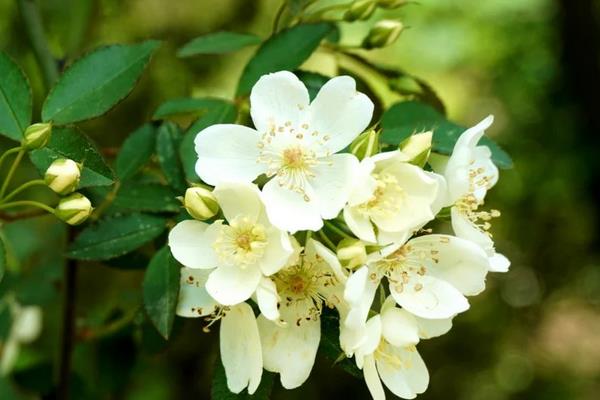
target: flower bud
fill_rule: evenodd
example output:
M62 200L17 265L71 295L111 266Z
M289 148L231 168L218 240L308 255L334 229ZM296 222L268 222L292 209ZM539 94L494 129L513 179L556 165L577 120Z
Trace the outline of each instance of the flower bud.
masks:
M91 214L93 209L90 200L86 197L79 193L74 193L61 199L55 210L55 215L60 219L70 225L78 225L84 222Z
M205 220L210 218L217 214L219 210L219 206L216 198L211 191L202 187L192 187L187 189L183 200L183 204L187 212L194 218L198 220Z
M405 5L409 3L407 0L377 0L377 5L382 8L385 9L395 9Z
M380 132L372 129L365 132L360 135L351 143L350 148L350 152L356 156L360 160L374 155L378 153L380 149L379 142L379 138Z
M344 13L343 19L348 22L351 22L359 20L365 20L369 18L373 14L375 10L377 5L375 1L371 0L357 0L351 4L350 8Z
M74 161L70 159L56 159L48 168L45 174L45 183L55 192L62 195L65 195L74 191L79 183L81 173L79 165Z
M400 144L399 148L402 153L407 156L408 161L411 163L422 167L427 161L431 152L432 140L432 131L415 134L406 139Z
M37 123L28 127L24 133L24 137L22 141L22 146L28 150L32 150L41 148L47 145L51 136L52 126L50 123Z
M382 20L375 24L363 42L363 47L369 49L386 47L395 42L404 28L404 26L400 21Z
M367 255L366 248L365 244L361 241L357 239L352 239L346 238L339 243L337 247L337 256L340 261L345 264L348 268L353 269L362 265L366 263L367 259Z

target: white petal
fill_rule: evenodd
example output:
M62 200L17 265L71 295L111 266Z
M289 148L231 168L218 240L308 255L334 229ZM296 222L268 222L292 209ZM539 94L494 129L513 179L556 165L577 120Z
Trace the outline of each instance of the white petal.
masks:
M366 383L373 400L385 400L385 393L380 379L375 365L375 361L372 355L365 357L364 364L363 372L364 378Z
M451 207L451 220L454 233L460 238L468 240L476 244L484 250L488 256L495 255L494 244L489 235L488 235L476 226L463 214L455 207Z
M177 224L169 233L168 244L175 259L185 266L191 268L200 268L209 269L218 266L218 259L212 247L217 235L221 228L222 222L218 221L210 225L203 222L192 220L186 220Z
M394 348L388 347L391 351L393 356L402 360L401 366L387 362L387 359L377 359L377 369L382 380L387 387L397 396L406 399L410 399L415 398L417 394L423 393L427 388L429 381L429 375L426 367L422 359L416 349Z
M363 266L357 270L348 278L345 286L344 295L344 299L351 304L358 304L363 296L366 289L366 285L368 280L369 270L367 266Z
M279 271L283 267L285 266L293 252L294 251L288 234L273 227L270 227L267 231L267 239L268 243L265 249L265 253L259 263L260 264L260 268L264 275L269 276Z
M336 254L326 247L321 243L313 239L309 240L310 246L313 246L317 255L323 259L330 267L334 273L337 279L341 282L346 282L347 278L337 257Z
M213 193L227 221L231 222L236 217L241 215L245 217L250 218L257 222L263 212L264 207L260 198L260 192L255 184L238 182L229 182L227 183L222 183L216 186Z
M263 352L264 368L269 371L280 373L282 386L287 389L292 389L300 386L306 381L313 367L320 339L320 320L303 321L300 325L289 323L285 326L280 326L259 315L258 322Z
M302 230L318 231L323 225L316 199L307 202L302 195L279 185L276 179L272 179L263 187L262 196L268 217L271 223L278 228L293 233Z
M382 332L385 339L391 344L395 346L402 347L410 345L414 345L419 342L418 327L416 319L413 315L402 309L395 307L386 310L381 314L382 324Z
M276 285L270 278L262 277L256 291L257 303L262 314L269 320L275 320L279 318L278 304L279 300Z
M493 123L494 119L493 115L489 115L479 123L463 132L457 141L455 145L454 150L459 149L463 147L467 147L474 148L484 134L486 129L488 129Z
M416 274L410 276L410 283L405 285L401 292L398 290L397 285L390 284L390 291L397 303L411 313L422 318L438 319L451 317L468 309L469 305L465 297L455 288L445 281L427 275L423 276ZM421 289L416 290L417 286Z
M365 339L358 350L357 350L355 355L358 367L362 369L365 356L367 356L374 353L381 341L382 333L382 320L380 315L375 315L369 319L366 323L364 332L365 336Z
M377 184L376 180L371 175L371 174L375 168L375 163L372 156L362 160L357 168L356 168L352 183L353 188L349 198L348 203L351 206L355 206L369 201L375 191Z
M283 126L286 122L290 122L295 125L303 121L308 110L309 102L309 95L305 86L294 74L287 71L281 71L262 76L254 86L250 96L250 111L255 126L259 132L268 132L272 126Z
M331 153L335 153L345 148L362 132L367 128L371 120L374 106L370 99L365 95L356 91L356 84L353 78L346 76L339 76L330 80L322 87L310 106L311 119L310 128L319 132L321 137L328 136L329 140L325 144Z
M196 172L203 181L211 185L215 185L221 182L251 182L259 175L265 171L265 165L257 162L259 154L258 143L260 139L260 135L257 131L240 125L228 124L220 124L211 126L203 130L196 136L195 143L198 160L196 164Z
M489 258L490 264L490 271L495 272L508 272L510 265L510 260L503 255L498 253L495 253L494 255Z
M360 239L370 243L375 243L377 240L375 234L374 229L369 218L358 211L355 207L348 206L344 208L343 216L344 214L344 220L351 231Z
M206 287L207 292L216 300L223 305L235 305L249 299L256 289L262 275L260 269L256 266L249 266L243 269L236 266L229 266L223 265L214 270L209 276Z
M485 288L485 281L489 266L488 258L484 251L475 244L467 240L448 235L431 234L421 236L411 240L409 244L414 251L428 253L435 252L435 259L424 259L422 262L426 269L428 274L449 283L465 295L470 296L481 293Z
M208 270L187 268L181 268L180 288L176 314L183 317L196 317L205 316L211 314L218 305L218 304L208 293L205 288L206 282L210 273Z
M438 190L436 198L431 205L432 214L437 215L442 208L448 206L452 204L448 193L448 188L446 180L443 175L433 172L425 171L426 174L437 181L438 185Z
M441 336L448 332L452 327L452 318L440 319L427 319L416 317L417 322L419 330L419 337L423 339L428 339Z
M352 187L352 181L359 164L358 160L353 154L336 154L320 160L324 163L319 165L314 169L315 177L310 181L318 201L320 213L323 219L331 219L336 217L342 209L348 200Z
M251 307L246 302L231 308L221 321L220 336L220 352L227 379L227 385L230 391L237 394L247 387L249 394L253 394L260 382L262 374L262 355L260 339L256 320Z

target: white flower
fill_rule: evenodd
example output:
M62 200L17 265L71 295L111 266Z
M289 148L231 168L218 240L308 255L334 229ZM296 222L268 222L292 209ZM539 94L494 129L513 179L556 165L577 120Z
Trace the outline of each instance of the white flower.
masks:
M345 279L341 266L333 253L318 242L310 240L304 250L292 264L271 277L281 300L279 304L280 322L269 321L262 313L258 318L258 323L262 345L264 368L269 371L279 373L283 387L290 389L300 386L308 377L313 366L320 339L320 317L323 307L333 307L339 305L342 299L343 283Z
M293 251L288 235L271 225L266 217L264 207L260 199L258 189L253 184L231 183L217 186L213 193L220 205L228 224L219 220L210 225L197 220L188 220L178 223L169 234L169 245L175 258L185 266L191 268L212 269L206 283L206 291L219 303L228 306L238 304L250 298L257 288L263 276L272 275L285 265Z
M477 125L465 131L456 142L452 155L446 160L431 162L435 170L443 174L447 184L447 194L446 205L450 205L453 230L457 236L471 241L479 245L486 253L490 260L490 270L497 272L507 272L511 262L503 254L496 253L493 241L489 232L491 219L500 215L495 209L489 212L478 210L484 203L484 199L488 190L495 185L498 180L498 169L491 160L491 151L487 146L477 145L486 130L493 122L493 117L489 116Z
M356 176L354 189L344 210L344 218L348 226L356 236L367 242L385 244L393 242L404 241L414 230L419 228L434 218L432 206L437 197L438 181L420 168L407 162L408 157L399 151L392 151L367 158L362 161L360 167L360 173ZM372 225L377 227L377 236Z
M21 345L33 342L39 337L42 329L42 309L38 306L23 306L13 301L9 303L11 316L13 321L8 336L2 346L2 351L0 355L0 373L5 376L12 370L17 360L20 350Z
M356 157L350 154L335 154L349 145L368 125L372 117L373 103L363 94L356 91L354 78L346 76L333 78L323 86L314 100L310 104L308 90L295 75L286 70L261 77L252 90L250 98L252 119L256 129L238 125L224 124L211 126L200 132L195 140L197 156L196 172L202 180L212 185L230 181L250 182L265 173L270 179L265 185L262 193L269 219L278 228L293 232L300 230L319 230L323 224L322 220L335 218L342 209L348 198L354 170L358 164Z
M449 318L468 309L469 305L464 295L476 295L485 288L485 279L488 269L488 260L483 250L469 241L448 235L424 235L410 240L405 244L391 245L377 252L370 254L368 265L361 268L348 278L345 294L345 298L352 306L349 318L356 313L354 327L364 320L365 312L371 306L364 304L372 300L376 288L383 277L388 279L390 293L399 305L416 316L429 319L440 319Z

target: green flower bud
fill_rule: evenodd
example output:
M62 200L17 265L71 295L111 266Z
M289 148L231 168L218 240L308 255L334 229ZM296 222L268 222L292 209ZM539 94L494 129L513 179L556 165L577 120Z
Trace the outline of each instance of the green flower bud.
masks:
M187 212L194 218L198 220L205 220L210 218L217 214L220 208L216 198L211 191L202 187L192 187L187 189L183 200L183 204Z
M351 143L350 148L351 153L355 155L359 160L372 156L380 152L379 138L380 132L375 130L368 130L360 135Z
M70 225L78 225L84 222L91 214L93 209L90 200L86 197L79 193L74 193L61 199L55 210L55 215L60 219Z
M387 47L396 41L403 30L404 26L400 21L382 20L375 24L363 42L363 47L369 49Z
M47 168L45 175L45 183L55 192L62 195L65 195L74 191L78 186L81 174L80 167L76 162L70 159L57 159Z
M367 255L366 248L365 244L360 240L356 239L351 239L348 238L341 240L337 247L337 256L339 260L349 268L352 269L356 268L366 263L367 259Z
M395 9L405 5L409 3L407 0L377 0L377 5L382 8L387 9Z
M407 156L408 161L413 164L421 167L424 166L428 159L431 152L432 140L432 131L414 134L402 142L399 147L400 151Z
M353 2L349 9L344 13L343 19L348 22L351 22L359 20L365 20L371 17L375 10L377 5L374 0L358 0Z
M24 133L24 137L22 141L22 146L28 150L32 150L41 148L47 145L50 139L52 128L52 123L37 123L28 127Z

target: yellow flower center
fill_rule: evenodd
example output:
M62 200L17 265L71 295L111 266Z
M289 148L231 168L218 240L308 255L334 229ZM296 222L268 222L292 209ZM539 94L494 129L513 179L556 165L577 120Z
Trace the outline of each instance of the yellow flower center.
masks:
M221 261L230 265L235 265L243 268L255 264L263 257L265 249L268 243L267 239L266 230L263 225L243 216L239 216L231 220L229 224L223 226L213 246Z
M372 176L376 182L376 187L370 199L366 202L358 206L359 211L365 215L383 217L390 216L397 212L402 206L407 195L398 182L396 177L388 173L373 173Z

